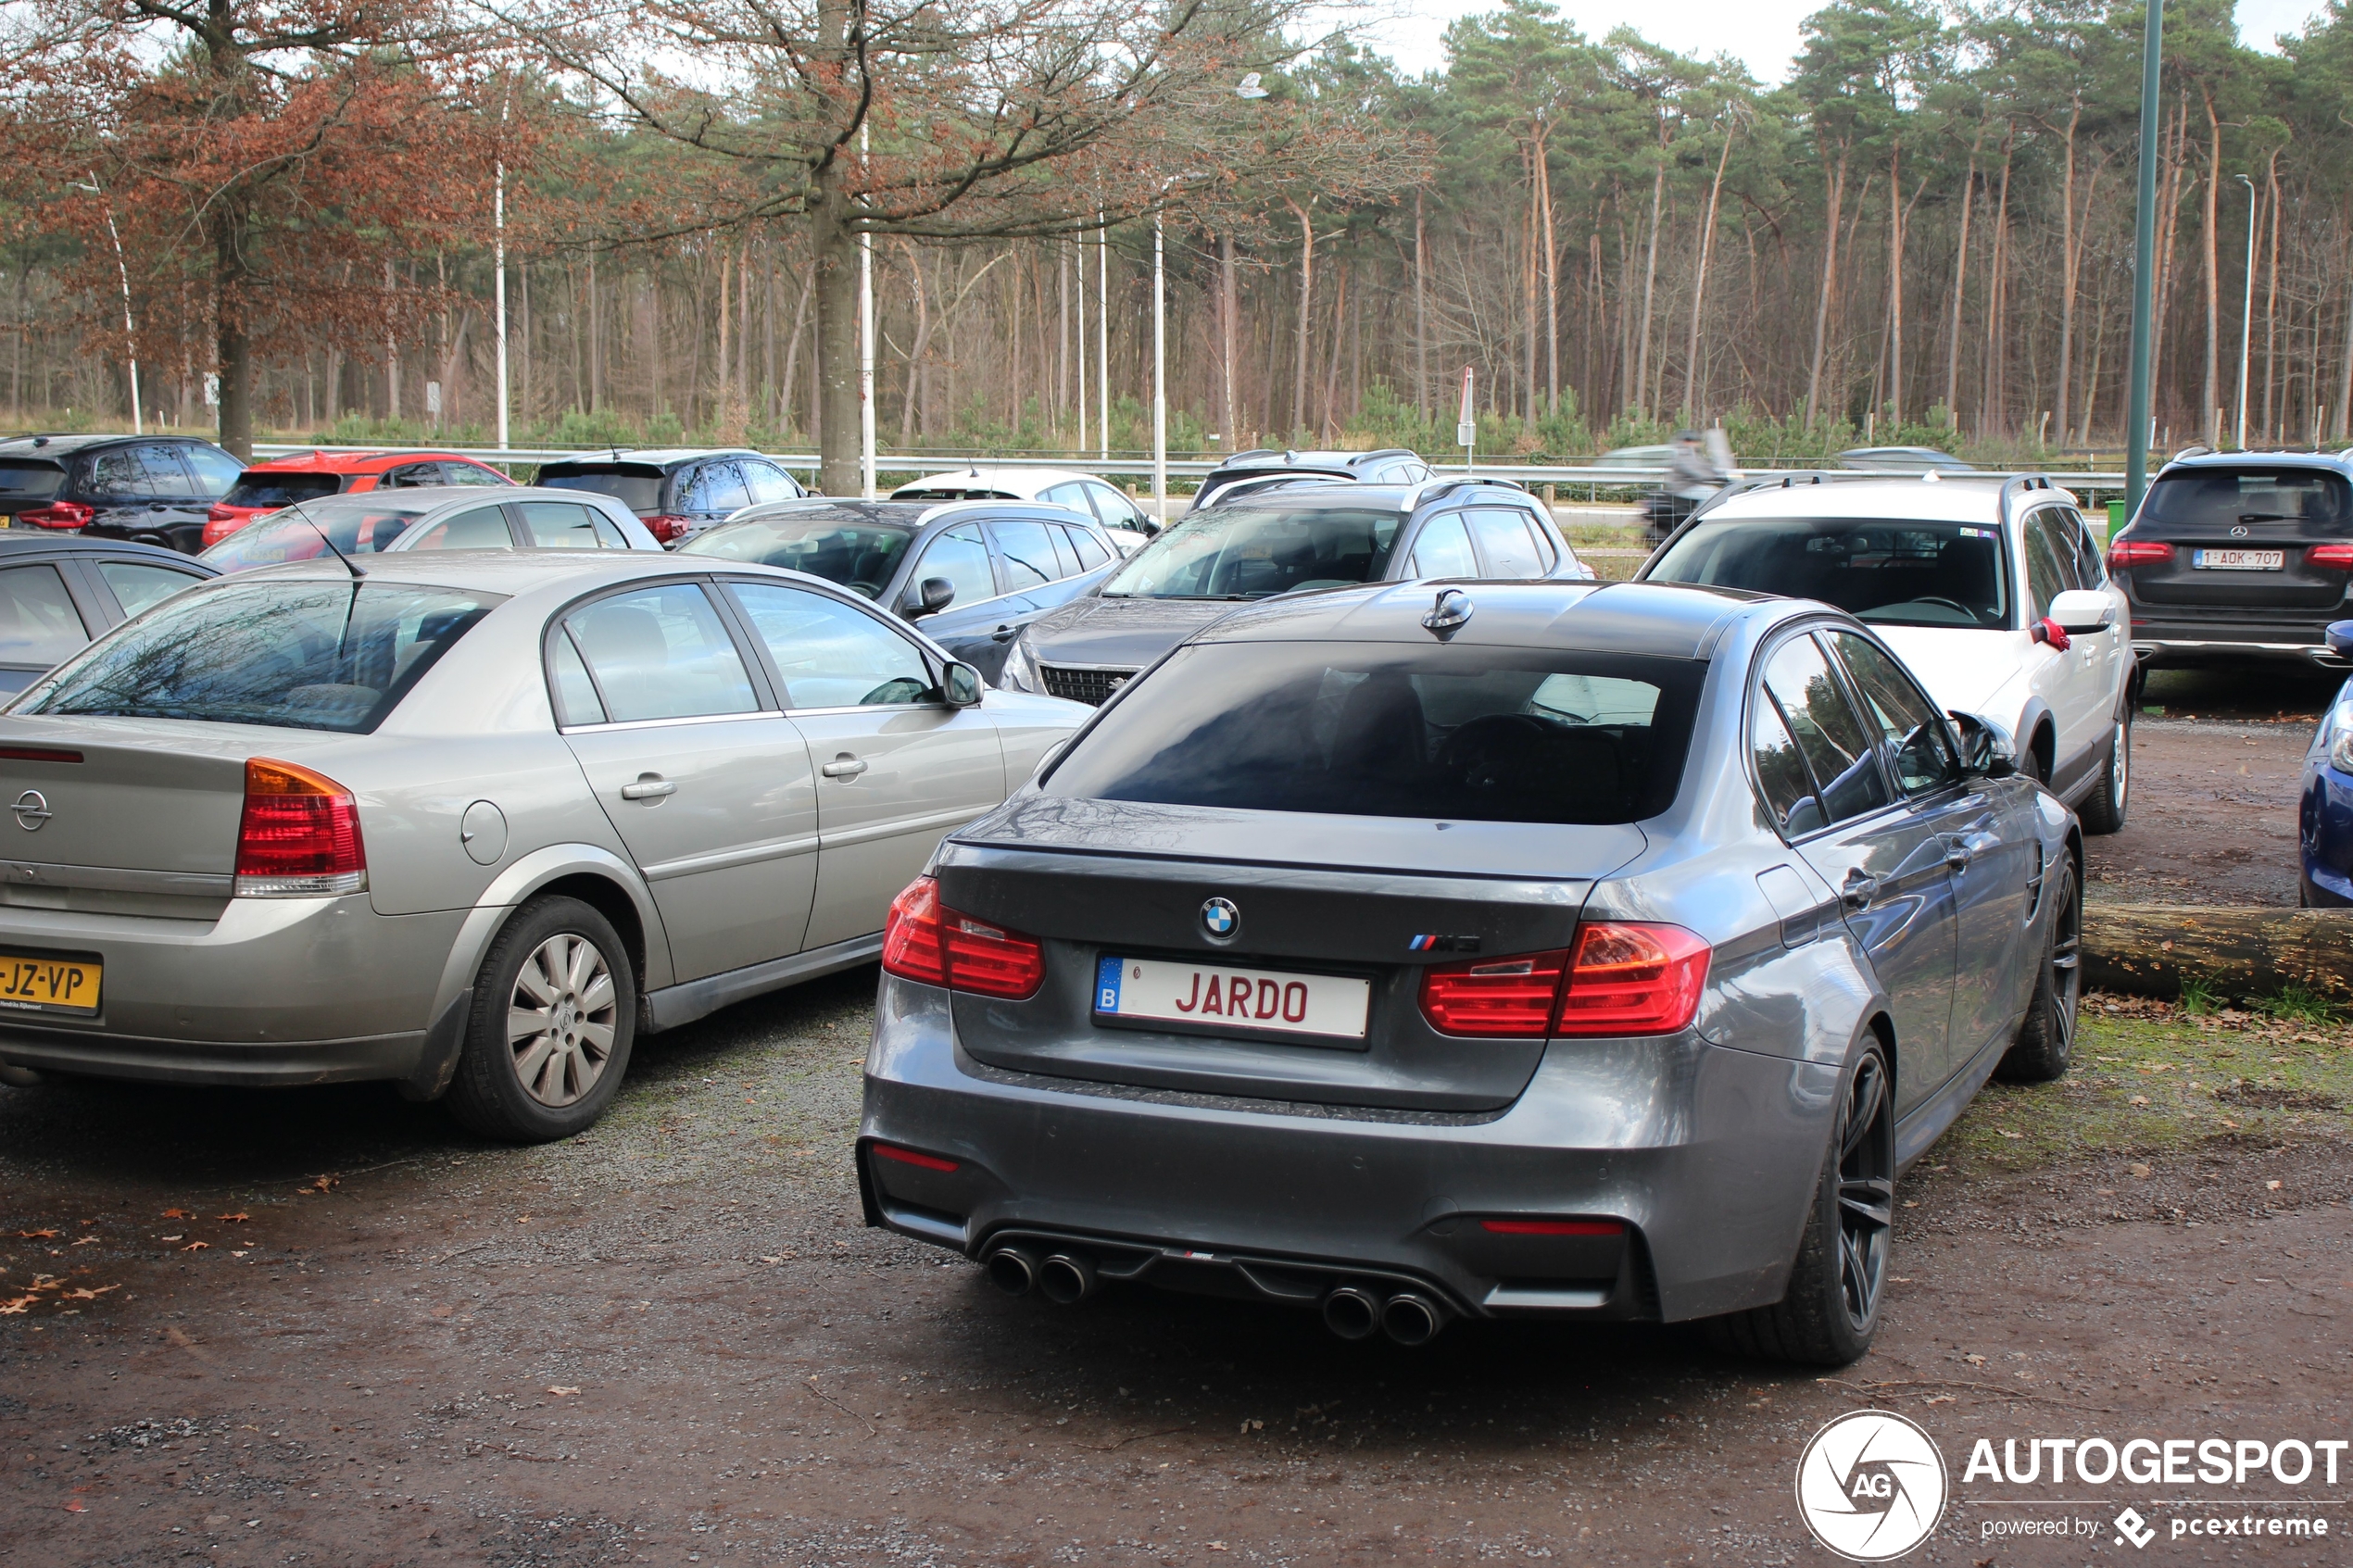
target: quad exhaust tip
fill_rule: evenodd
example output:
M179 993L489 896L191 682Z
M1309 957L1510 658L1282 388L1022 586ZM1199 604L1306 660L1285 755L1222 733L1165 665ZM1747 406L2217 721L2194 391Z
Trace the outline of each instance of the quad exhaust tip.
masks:
M1049 1299L1062 1305L1074 1304L1092 1294L1098 1286L1098 1275L1092 1261L1082 1253L1054 1253L1044 1260L1036 1272L1038 1286Z
M1359 1285L1341 1285L1327 1292L1322 1301L1322 1314L1327 1327L1342 1339L1360 1342L1381 1331L1398 1344L1411 1347L1428 1343L1443 1327L1450 1314L1432 1298L1415 1290L1384 1295Z
M1018 1297L1026 1295L1038 1282L1038 1265L1033 1254L1020 1248L1007 1247L997 1249L987 1258L985 1267L989 1281L1010 1296Z

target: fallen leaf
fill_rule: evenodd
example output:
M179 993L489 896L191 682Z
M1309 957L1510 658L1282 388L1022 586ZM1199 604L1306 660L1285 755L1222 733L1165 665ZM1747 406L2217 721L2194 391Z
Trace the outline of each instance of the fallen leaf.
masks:
M183 1240L183 1235L176 1234L168 1236L161 1236L158 1239L168 1243L176 1243Z
M245 1223L249 1221L250 1215L243 1210L236 1213L215 1215L216 1221L221 1223Z
M2144 1163L2133 1163L2129 1168L2132 1174L2137 1179L2148 1179L2153 1173L2153 1167Z
M63 1505L66 1512L78 1513L86 1512L85 1505L78 1499L69 1499Z
M1965 1361L1973 1365L1983 1365L1986 1361L1986 1357L1981 1354L1972 1353L1964 1357Z
M2022 1140L2023 1135L2012 1131L1997 1129L1998 1135L2006 1139L2016 1140Z
M0 1315L20 1315L26 1312L31 1305L36 1304L39 1299L37 1296L26 1295L0 1302Z
M760 1261L767 1264L779 1264L785 1260L779 1256L762 1256Z
M559 1397L565 1397L577 1395L581 1393L581 1388L577 1386L552 1386L546 1389L547 1393Z
M101 1238L94 1235L79 1238L71 1245L78 1246L98 1243Z
M452 1315L454 1308L447 1305L437 1305L431 1309L431 1316L446 1319Z
M2129 1104L2138 1107L2146 1107L2150 1102L2146 1096L2135 1095L2129 1098Z
M300 1190L324 1193L340 1185L339 1179L330 1174L321 1174L314 1179L308 1187Z
M162 1211L161 1217L170 1220L183 1220L195 1217L192 1211L177 1208L171 1208Z
M2266 1189L2271 1191L2281 1190L2283 1185L2280 1180L2272 1179L2265 1183Z
M2240 1123L2229 1118L2219 1118L2223 1126L2235 1130L2239 1129Z
M202 1240L197 1240L189 1243L180 1250L188 1251L209 1248L211 1244Z
M121 1288L120 1283L94 1288L81 1287L63 1293L59 1299L81 1300L94 1300L106 1294Z
M1207 1549L1223 1552L1228 1549L1227 1542L1214 1540L1207 1543Z
M1931 1397L1925 1401L1929 1406L1955 1401L1955 1396L1947 1394Z
M247 1254L246 1250L233 1250L232 1255L234 1258L244 1259Z
M27 1231L20 1231L17 1233L20 1238L31 1239L46 1239L57 1237L60 1233L53 1228Z

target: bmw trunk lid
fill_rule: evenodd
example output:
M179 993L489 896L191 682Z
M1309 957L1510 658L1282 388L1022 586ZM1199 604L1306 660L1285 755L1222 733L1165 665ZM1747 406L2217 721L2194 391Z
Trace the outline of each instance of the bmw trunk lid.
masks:
M1638 828L1292 814L1026 795L945 844L937 866L942 905L1042 940L1047 978L1035 997L1019 1003L959 993L953 1005L960 1045L987 1068L1165 1091L1430 1113L1480 1114L1500 1110L1518 1096L1542 1057L1543 1038L1457 1037L1436 1031L1419 1007L1420 981L1429 967L1567 947L1592 884L1638 856L1646 841ZM1154 985L1175 1002L1139 1017L1104 1007L1103 983Z

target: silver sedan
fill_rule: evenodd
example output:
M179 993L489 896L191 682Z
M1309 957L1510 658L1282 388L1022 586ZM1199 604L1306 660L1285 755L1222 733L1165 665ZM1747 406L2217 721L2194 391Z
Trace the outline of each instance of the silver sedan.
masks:
M0 1079L22 1085L44 1071L214 1085L390 1080L484 1134L532 1141L587 1127L612 1098L637 1034L675 1026L740 998L875 959L891 899L923 868L943 833L996 806L1088 711L1056 700L993 691L912 631L827 583L798 573L637 551L432 551L291 564L228 577L167 600L48 674L0 715L0 798L18 832L0 871Z

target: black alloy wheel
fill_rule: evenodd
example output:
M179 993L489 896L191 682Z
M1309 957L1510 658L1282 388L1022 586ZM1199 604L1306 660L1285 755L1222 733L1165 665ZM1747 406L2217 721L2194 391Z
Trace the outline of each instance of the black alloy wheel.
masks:
M2045 881L2045 899L2052 901L2049 931L2026 1017L2014 1042L1996 1069L1996 1076L2010 1082L2050 1082L2065 1074L2071 1062L2082 984L2082 901L2072 858L2063 851Z
M1887 1274L1894 1211L1894 1158L1893 1096L1884 1060L1874 1050L1864 1057L1850 1083L1841 1117L1837 1185L1841 1297L1850 1332L1866 1339L1875 1325Z

